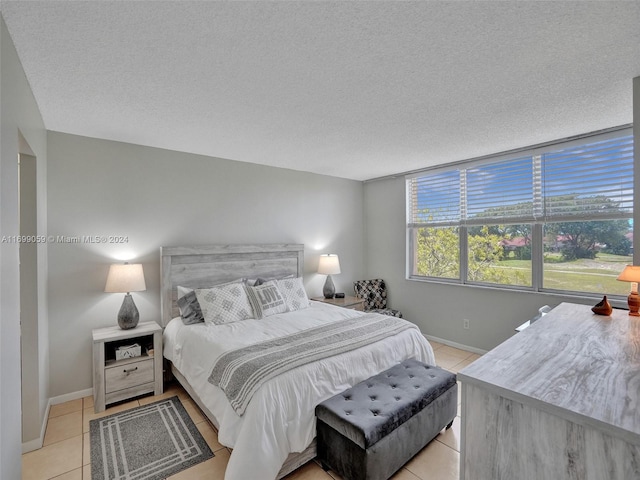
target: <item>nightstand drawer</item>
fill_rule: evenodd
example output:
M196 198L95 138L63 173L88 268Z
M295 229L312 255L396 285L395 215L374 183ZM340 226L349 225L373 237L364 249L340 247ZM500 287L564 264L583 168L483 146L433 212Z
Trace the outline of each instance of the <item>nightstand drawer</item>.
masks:
M111 366L105 369L105 391L107 394L113 392L148 383L154 383L154 359L151 357L132 362L126 362L123 364Z

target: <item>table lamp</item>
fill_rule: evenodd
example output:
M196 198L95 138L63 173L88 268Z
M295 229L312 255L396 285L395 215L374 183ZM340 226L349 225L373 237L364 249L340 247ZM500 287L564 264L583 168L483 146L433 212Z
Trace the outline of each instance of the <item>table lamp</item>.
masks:
M318 267L318 273L327 275L327 277L323 289L323 294L325 298L329 299L334 297L335 293L335 287L330 275L332 275L341 273L338 255L334 254L322 254L320 257Z
M640 282L640 266L627 265L617 278L617 280L622 281L631 282L631 291L628 297L629 315L632 316L640 316L639 310L640 308L640 297L638 294L638 282Z
M126 293L123 303L117 317L120 328L125 330L135 328L139 320L139 313L130 292L144 291L146 288L142 264L112 264L110 267L104 292L115 293Z

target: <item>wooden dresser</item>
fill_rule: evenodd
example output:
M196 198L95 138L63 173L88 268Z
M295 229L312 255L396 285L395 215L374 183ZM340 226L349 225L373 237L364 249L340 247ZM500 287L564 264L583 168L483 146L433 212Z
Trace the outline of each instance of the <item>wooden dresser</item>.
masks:
M522 332L517 334L457 374L462 387L461 461L461 480L563 479L596 480L621 480L640 479L640 317L631 317L626 310L615 310L610 317L594 315L589 306L563 303Z

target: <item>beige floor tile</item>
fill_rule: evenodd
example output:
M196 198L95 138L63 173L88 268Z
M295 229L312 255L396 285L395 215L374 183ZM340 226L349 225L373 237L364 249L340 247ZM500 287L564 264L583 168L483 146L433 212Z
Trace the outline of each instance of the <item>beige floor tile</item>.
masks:
M59 476L57 476L50 480L83 480L82 477L83 476L81 467L70 472L68 472Z
M82 435L78 436L52 444L32 452L27 453L22 456L22 480L40 480L52 478L82 467Z
M74 400L51 406L49 413L49 419L63 415L75 412L82 411L83 407L83 400L81 399Z
M205 421L200 423L196 424L196 428L198 429L205 440L213 452L226 448L221 444L219 443L217 433L214 428L210 425L208 421Z
M459 452L460 450L460 434L461 418L457 415L453 423L452 428L444 430L440 432L436 439L437 440Z
M476 354L472 354L466 359L455 365L455 366L449 369L453 372L457 373L464 368L468 366L478 359L480 356Z
M225 448L215 453L215 457L169 477L168 480L222 480L229 460L229 455Z
M445 353L453 357L459 358L459 361L464 360L470 357L472 353L467 351L455 348L450 346L444 345L442 348L438 349L438 353L442 354Z
M310 461L285 477L283 478L286 480L331 480L332 478L329 474L322 469L316 462Z
M74 437L82 434L82 411L77 411L75 412L51 418L48 419L43 445L46 446L56 442Z
M391 480L421 480L421 479L403 467L401 470L400 470L395 474L391 477Z
M448 370L458 364L463 360L459 356L453 355L444 350L444 346L442 349L437 350L434 352L437 366Z
M433 441L413 458L405 467L409 471L423 480L433 479L444 480L459 480L459 453L438 441Z
M431 343L432 348L434 351L443 347L444 345L444 344L434 341L429 340L430 345Z
M89 465L84 465L82 469L82 480L91 480L91 466Z
M108 408L104 411L99 413L95 413L93 407L84 409L83 412L83 417L82 432L85 433L89 432L90 420L101 418L110 414L117 413L139 406L137 399L133 401L121 404Z
M189 395L184 389L176 380L167 384L164 389L165 393L169 392L176 395L182 400L190 399Z
M205 421L205 418L199 409L192 400L182 400L182 403L185 409L193 421L196 425L200 423Z
M332 470L331 469L328 473L330 477L334 480L343 480L341 476Z
M83 401L83 409L89 408L93 408L94 404L94 400L93 396L87 396L82 399Z
M83 457L82 465L86 465L90 464L91 459L90 456L90 433L83 433L83 454L82 459Z

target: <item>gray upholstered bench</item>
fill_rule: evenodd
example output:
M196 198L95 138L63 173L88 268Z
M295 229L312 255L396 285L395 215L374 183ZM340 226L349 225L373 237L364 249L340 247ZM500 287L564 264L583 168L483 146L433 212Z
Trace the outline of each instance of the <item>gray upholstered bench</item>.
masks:
M457 413L457 389L456 376L440 368L411 359L403 362L350 388L316 406L317 426L317 448L318 458L325 469L331 468L347 480L377 480L389 478L428 443L444 428L450 428Z

